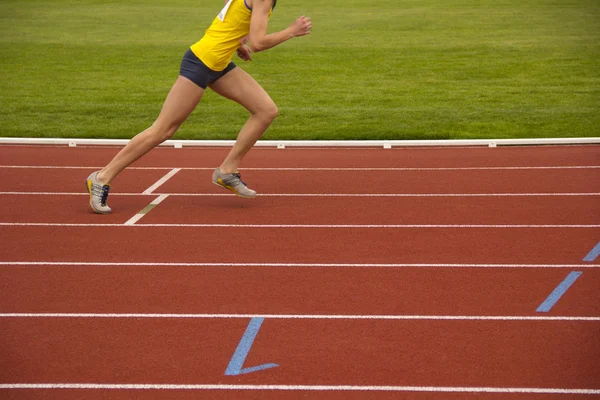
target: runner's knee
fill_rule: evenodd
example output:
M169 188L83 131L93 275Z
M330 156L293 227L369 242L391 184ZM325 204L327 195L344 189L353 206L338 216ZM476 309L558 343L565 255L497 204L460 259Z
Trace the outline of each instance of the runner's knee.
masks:
M161 142L161 143L171 138L175 134L179 127L180 127L181 123L175 122L166 123L157 121L153 125L155 131L155 135Z
M279 111L275 103L270 103L260 108L256 114L257 114L262 118L269 121L273 121L278 115Z

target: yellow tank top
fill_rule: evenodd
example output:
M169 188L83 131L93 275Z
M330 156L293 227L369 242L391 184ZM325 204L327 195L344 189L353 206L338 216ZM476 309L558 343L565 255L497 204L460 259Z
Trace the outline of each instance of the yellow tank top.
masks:
M215 71L221 71L225 69L231 60L235 52L240 46L240 40L249 33L252 11L247 5L245 0L229 0L207 30L201 40L191 46L191 50L206 66ZM271 17L272 9L268 16Z

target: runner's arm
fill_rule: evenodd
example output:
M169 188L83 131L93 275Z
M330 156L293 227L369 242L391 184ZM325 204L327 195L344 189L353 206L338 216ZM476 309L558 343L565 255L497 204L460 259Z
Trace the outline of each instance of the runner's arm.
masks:
M253 5L249 37L249 44L252 51L257 52L267 50L295 37L303 36L309 34L312 26L310 18L303 16L300 17L286 29L272 34L267 34L268 17L272 6L272 0L254 0Z

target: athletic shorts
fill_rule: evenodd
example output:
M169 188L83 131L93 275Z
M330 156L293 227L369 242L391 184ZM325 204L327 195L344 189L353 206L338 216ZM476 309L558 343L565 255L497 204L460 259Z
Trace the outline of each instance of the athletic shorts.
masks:
M220 78L236 67L235 63L230 62L223 71L215 71L206 66L189 48L183 56L180 68L180 75L190 80L200 87L206 90L206 87Z

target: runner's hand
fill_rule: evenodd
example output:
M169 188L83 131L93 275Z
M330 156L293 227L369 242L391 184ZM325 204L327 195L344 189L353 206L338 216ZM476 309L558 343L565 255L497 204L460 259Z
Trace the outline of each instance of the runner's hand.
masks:
M290 26L295 37L304 36L309 34L312 27L312 23L309 17L302 16L297 18L295 22Z
M244 61L252 61L251 52L250 48L247 45L243 44L237 49L237 53L238 57Z

